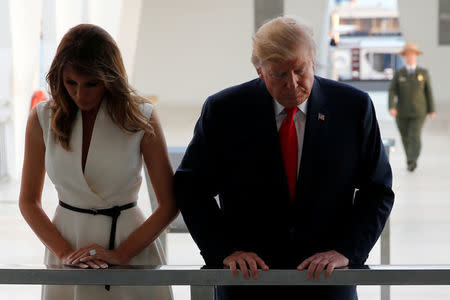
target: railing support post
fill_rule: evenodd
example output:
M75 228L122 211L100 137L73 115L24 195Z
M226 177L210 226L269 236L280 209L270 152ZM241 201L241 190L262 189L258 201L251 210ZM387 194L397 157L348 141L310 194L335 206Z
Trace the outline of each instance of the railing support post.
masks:
M380 264L384 265L390 265L390 219L388 218L383 231L380 238L381 258ZM384 139L383 143L389 160L390 152L394 149L395 141L394 139ZM390 300L390 287L391 286L387 285L380 286L381 290L380 299L383 300Z
M388 218L383 231L381 235L380 245L381 251L381 264L384 265L389 265L390 263L390 219ZM388 285L382 285L381 288L381 300L390 300L390 286Z
M191 287L190 285L191 293L191 300L215 300L215 286L208 286L192 285Z

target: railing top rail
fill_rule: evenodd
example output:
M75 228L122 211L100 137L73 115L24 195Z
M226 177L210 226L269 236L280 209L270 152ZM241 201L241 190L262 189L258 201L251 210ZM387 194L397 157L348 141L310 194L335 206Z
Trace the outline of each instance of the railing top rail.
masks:
M246 280L242 276L234 277L229 270L221 269L203 269L199 266L118 266L103 270L79 269L61 266L29 265L0 265L0 284L41 284L64 285L76 284L81 285L128 285L132 286L141 285L184 285L203 286L226 285L450 285L450 265L406 265L398 266L388 265L366 266L335 270L331 277L326 280L323 276L318 280L306 280L306 272L294 270L272 270L261 272L258 280Z

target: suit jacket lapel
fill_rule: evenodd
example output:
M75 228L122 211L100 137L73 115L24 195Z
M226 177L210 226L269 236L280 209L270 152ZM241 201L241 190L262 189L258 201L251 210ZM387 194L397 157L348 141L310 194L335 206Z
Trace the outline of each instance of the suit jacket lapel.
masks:
M319 158L322 145L326 137L326 130L329 118L331 117L328 112L326 105L326 99L321 90L319 81L316 77L308 101L308 108L304 134L304 138L301 162L299 170L296 191L296 202L302 202L301 195L307 195L313 179L311 175L315 173L314 170L316 168L315 161Z
M271 164L270 169L275 174L271 174L275 180L274 184L282 187L283 193L280 197L280 199L285 199L287 205L290 202L289 189L285 172L278 131L276 123L273 98L268 92L264 82L261 80L259 89L261 93L261 98L257 100L264 103L258 105L261 109L258 115L260 116L259 121L261 130L267 138L267 152L268 156L273 158L264 163Z

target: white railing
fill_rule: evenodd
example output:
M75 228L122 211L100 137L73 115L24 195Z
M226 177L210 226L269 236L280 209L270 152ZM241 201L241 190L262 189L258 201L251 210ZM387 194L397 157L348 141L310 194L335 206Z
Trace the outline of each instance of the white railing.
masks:
M35 265L31 266L21 265L0 265L0 284L69 285L117 285L138 286L187 285L191 286L191 300L213 300L215 293L215 287L221 285L243 285L247 286L266 285L422 285L450 285L450 265L422 265L418 266L410 265L394 266L386 265L366 266L338 269L333 272L330 278L326 279L323 274L318 280L306 280L306 271L290 270L272 270L260 272L258 280L246 280L242 276L234 277L229 270L221 269L203 269L199 266L118 266L102 270L82 269L60 266Z

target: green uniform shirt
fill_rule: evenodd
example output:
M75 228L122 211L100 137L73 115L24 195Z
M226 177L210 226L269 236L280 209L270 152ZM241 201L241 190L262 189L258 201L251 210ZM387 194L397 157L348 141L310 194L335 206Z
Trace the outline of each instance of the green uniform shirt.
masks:
M429 113L434 112L434 104L428 71L424 68L416 67L415 72L409 75L405 66L399 70L396 71L390 85L389 92L389 109L396 108L398 113L398 117L424 117Z

